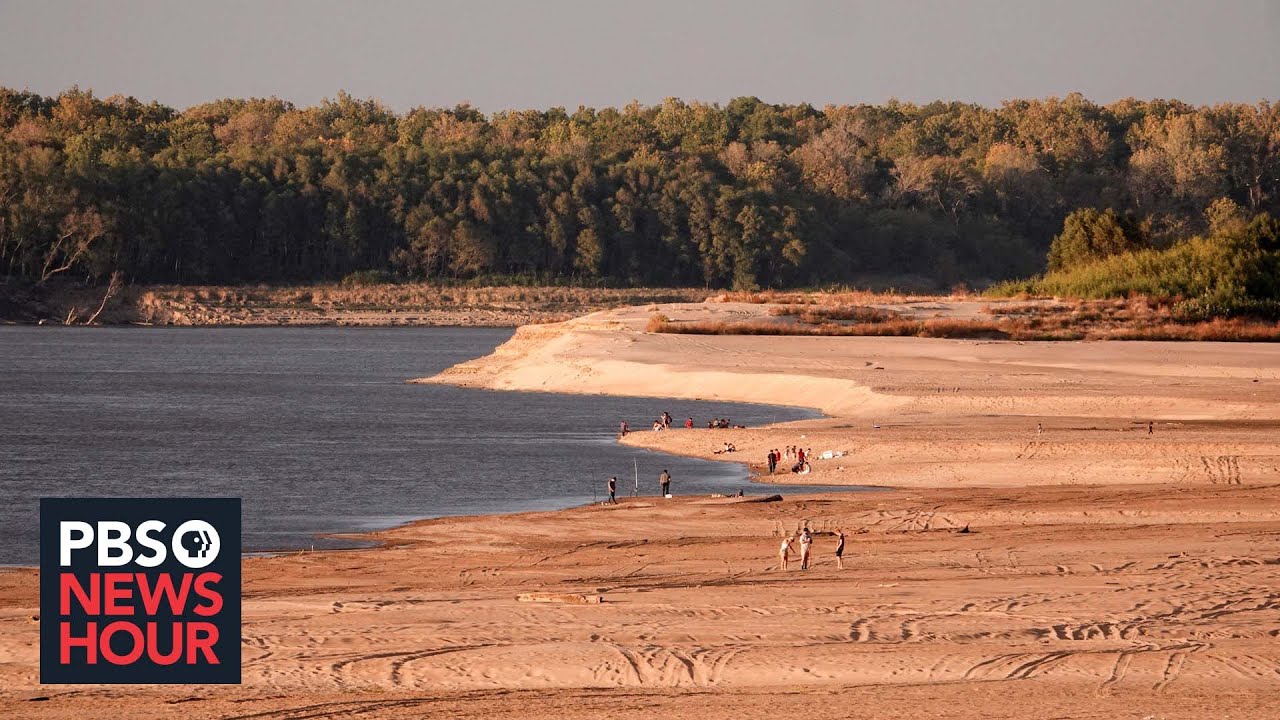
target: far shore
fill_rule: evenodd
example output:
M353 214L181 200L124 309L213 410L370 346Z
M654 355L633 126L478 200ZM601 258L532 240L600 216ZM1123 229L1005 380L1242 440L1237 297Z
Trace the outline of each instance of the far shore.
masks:
M201 327L506 327L562 321L586 312L647 302L702 301L711 291L685 288L646 288L626 289L556 286L478 286L418 283L357 285L324 283L299 285L198 286L178 285L126 286L104 303L104 289L74 284L56 284L48 287L4 288L0 298L0 324L80 325L93 318L94 324L128 326Z
M1140 718L1267 717L1280 703L1280 552L1280 346L1248 343L1060 343L877 337L795 337L646 333L654 312L677 322L747 321L769 314L768 304L700 301L606 310L561 323L525 326L494 353L421 381L503 390L625 394L816 407L824 417L759 428L634 431L622 441L631 446L746 464L758 478L769 450L798 446L834 457L813 460L811 475L778 474L770 480L884 487L869 493L788 493L781 501L682 495L677 476L671 500L655 497L658 478L640 478L649 495L555 511L428 519L367 535L379 548L292 553L244 560L244 683L238 686L43 687L37 684L35 570L0 572L0 716L78 719L91 716L213 718L386 717L562 718L629 717L728 720L767 716L913 718L1135 717ZM813 568L781 567L780 543L806 527L814 538ZM833 554L840 534L846 537L842 570Z

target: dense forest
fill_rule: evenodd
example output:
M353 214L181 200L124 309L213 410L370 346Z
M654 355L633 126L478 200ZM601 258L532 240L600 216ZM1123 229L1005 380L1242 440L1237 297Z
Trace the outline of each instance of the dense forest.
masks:
M499 112L487 116L468 106L394 113L379 103L344 95L304 109L278 99L221 100L181 110L73 89L53 97L0 88L0 276L32 284L58 279L100 283L115 274L129 282L234 284L334 280L349 277L424 279L517 278L549 283L753 288L847 283L947 288L960 283L977 286L1063 267L1072 242L1090 259L1143 249L1159 252L1236 217L1244 221L1280 206L1280 104L1193 106L1181 102L1125 100L1101 107L1079 96L1007 102L995 109L954 102L844 106L773 105L745 96L723 106L670 99L659 105Z

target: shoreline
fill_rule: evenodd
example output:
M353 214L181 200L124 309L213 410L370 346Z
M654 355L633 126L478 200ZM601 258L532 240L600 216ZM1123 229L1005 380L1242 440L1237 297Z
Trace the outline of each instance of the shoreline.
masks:
M609 288L505 285L481 286L421 283L354 284L324 283L319 284L218 286L143 285L126 286L106 304L96 323L107 326L244 327L336 326L341 327L507 327L567 320L582 312L649 302L701 301L711 292L695 288ZM0 323L31 325L81 325L102 301L103 289L64 283L41 287L34 286L10 287L13 297L0 306Z
M0 714L26 716L37 698L44 718L74 720L92 714L286 718L342 713L399 719L432 714L480 718L690 717L729 720L790 712L821 719L848 716L850 699L864 716L900 720L927 714L984 718L1153 716L1164 720L1263 715L1280 700L1275 674L1280 666L1280 563L1273 548L1280 531L1280 440L1280 349L1267 346L990 343L876 338L689 337L644 333L648 308L605 312L556 325L524 327L490 356L461 364L430 381L493 389L608 394L659 388L681 396L822 407L827 416L744 430L632 432L627 446L747 464L749 479L769 449L794 445L845 452L844 457L816 461L806 483L885 487L878 492L808 492L771 503L677 495L671 502L647 496L557 510L426 519L366 534L383 545L354 551L326 550L244 560L244 685L227 687L44 688L35 677L35 572L0 572ZM781 569L778 542L805 526L817 537L812 570ZM662 307L669 316L768 311L727 305ZM832 552L840 531L848 538L841 571ZM720 441L733 441L742 457L712 455Z

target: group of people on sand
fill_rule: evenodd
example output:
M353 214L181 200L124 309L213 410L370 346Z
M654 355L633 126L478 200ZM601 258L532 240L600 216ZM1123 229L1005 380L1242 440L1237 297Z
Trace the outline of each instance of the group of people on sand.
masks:
M801 531L783 538L779 551L780 569L786 571L789 567L793 545L797 545L800 557L800 570L810 569L812 562L812 546L814 541L813 536L807 525ZM841 529L837 529L834 534L837 542L834 552L837 569L843 570L843 554L845 546L845 535Z
M734 425L729 418L714 418L707 421L707 429L745 429L744 425ZM659 418L653 421L651 428L654 432L670 429L674 421L669 412L663 412ZM631 429L628 422L624 420L619 422L619 437L625 437L630 433ZM684 422L685 429L693 429L695 425L693 417L688 417Z
M672 417L669 413L664 411L659 418L653 422L652 429L656 432L669 429L673 421Z
M784 453L774 449L768 453L767 460L768 471L770 475L774 474L784 460L795 460L790 469L792 473L806 474L812 470L808 460L812 457L812 450L793 446L786 446Z
M731 442L725 442L722 449L713 451L713 454L731 453L736 452L736 445Z

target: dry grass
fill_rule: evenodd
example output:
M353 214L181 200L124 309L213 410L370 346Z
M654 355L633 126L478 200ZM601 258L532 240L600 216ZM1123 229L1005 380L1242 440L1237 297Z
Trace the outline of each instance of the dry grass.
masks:
M662 315L656 315L650 319L646 329L650 332L708 335L832 336L839 337L862 336L941 337L997 339L1010 337L1006 331L993 322L940 319L919 320L896 318L883 321L851 324L826 323L815 325L790 324L763 320L733 322L715 321L672 322Z
M334 284L282 286L125 286L105 307L100 321L110 324L205 325L463 325L505 326L558 321L603 309L668 302L702 302L708 294L706 290L682 288L609 289L554 286L479 286L436 284ZM104 289L66 282L38 288L12 289L0 283L0 321L25 322L57 322L88 315L103 302Z
M1101 339L1116 340L1158 340L1191 341L1254 342L1280 342L1280 324L1235 319L1231 320L1218 319L1210 321L1188 324L1166 324L1142 327L1116 329Z
M482 287L427 284L333 284L284 287L266 286L157 286L132 289L131 297L124 303L116 321L164 324L279 324L283 322L301 324L379 324L386 315L385 324L470 324L507 326L563 320L590 312L624 306L674 302L702 302L706 296L705 290L672 288L617 289L550 286L502 286Z
M780 305L770 309L770 314L776 316L795 316L803 323L815 325L838 321L852 321L862 323L877 323L893 319L901 314L889 310L861 305L844 306L792 305Z
M649 332L718 335L834 336L899 336L966 339L1005 339L1019 341L1136 340L1280 342L1280 324L1245 319L1194 321L1176 315L1176 299L1135 297L1123 299L993 303L981 309L989 318L944 318L912 319L895 312L864 306L820 306L790 303L769 309L775 320L760 318L738 321L672 322L663 315L650 319Z
M1158 340L1280 342L1280 324L1242 318L1205 320L1190 319L1177 313L1178 299L1133 296L1123 299L1055 301L1049 302L1000 303L983 307L983 312L1014 326L1013 335L1025 339L1042 339L1046 336L1058 335L1091 340Z
M822 291L777 291L771 290L755 292L728 292L709 297L706 302L737 302L759 304L834 306L863 305L871 303L891 303L941 299L937 296L919 296L895 293L880 293L864 290L843 289Z
M157 300L198 303L228 307L270 306L275 307L314 307L340 309L502 308L535 306L567 310L582 306L620 306L661 302L701 302L708 295L705 290L673 288L611 289L550 286L511 286L479 287L426 284L387 284L365 285L324 284L301 286L158 286L143 290Z

